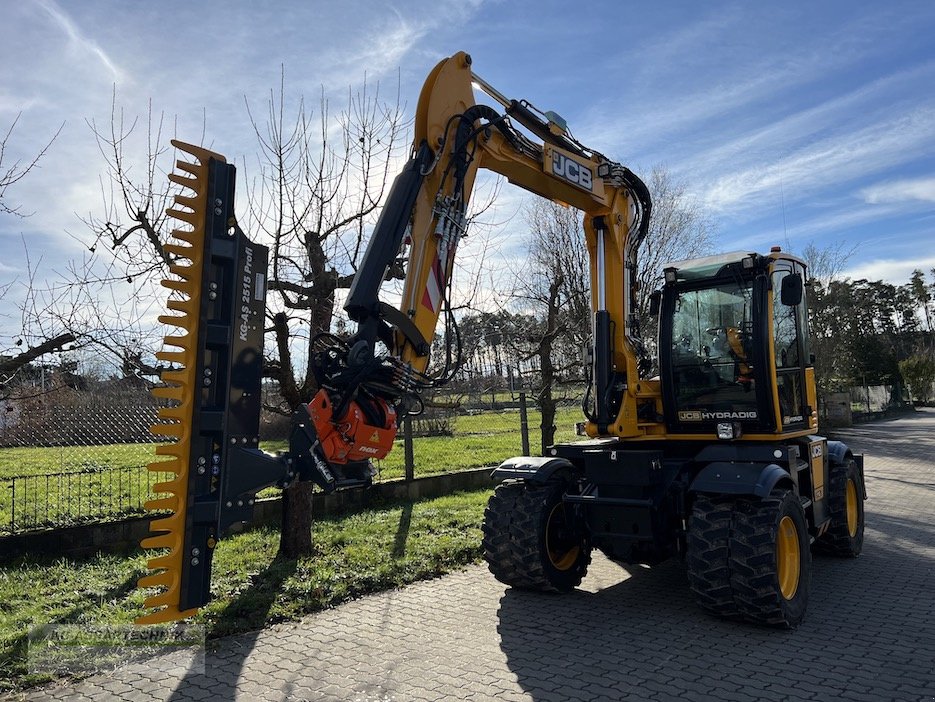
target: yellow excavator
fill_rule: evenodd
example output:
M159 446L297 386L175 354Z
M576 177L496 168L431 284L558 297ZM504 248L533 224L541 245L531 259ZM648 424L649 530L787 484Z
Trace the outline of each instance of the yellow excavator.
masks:
M504 96L472 71L470 55L459 53L440 62L428 76L418 102L411 155L386 199L343 309L358 328L348 339L324 332L313 341L318 394L294 413L288 453L272 456L257 448L268 250L243 234L234 216L235 169L217 153L175 142L193 161L179 161L171 180L185 189L169 213L184 223L165 250L176 259L164 284L175 292L161 321L179 328L158 358L174 364L153 393L166 401L156 433L177 438L156 452L169 458L150 467L175 476L154 489L163 495L147 508L171 514L155 518L143 547L168 549L153 559L140 587L156 588L139 623L157 623L190 616L209 599L212 554L220 538L251 521L255 494L264 487L311 479L324 491L356 489L371 483L372 462L388 454L400 419L421 409L420 392L446 382L453 364L430 372L430 348L440 316L454 324L447 294L478 168L489 169L529 192L581 210L589 255L593 324L581 441L551 446L543 457L514 457L494 469L500 483L489 501L483 526L484 554L493 576L512 587L559 592L575 588L586 574L594 547L616 562L653 565L675 556L685 560L690 588L701 606L716 615L793 628L803 619L808 601L812 549L853 557L862 551L865 491L862 456L819 435L815 378L808 336L805 262L776 248L766 254L744 251L672 264L664 269L664 284L650 299L658 324L658 377L648 377L651 363L640 335L637 307L637 251L648 230L652 207L650 192L633 171L576 141L559 115ZM389 267L408 251L405 285L399 306L380 301L380 290ZM496 106L475 103L475 90L486 94Z

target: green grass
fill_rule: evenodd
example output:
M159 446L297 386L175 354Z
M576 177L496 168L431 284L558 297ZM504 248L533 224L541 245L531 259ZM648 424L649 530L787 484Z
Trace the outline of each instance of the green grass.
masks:
M14 475L44 476L51 473L104 469L103 475L18 481L16 523L30 528L115 518L142 513L141 505L150 497L149 485L163 476L148 476L145 466L155 460L155 443L39 448L0 448L0 481ZM413 447L416 477L494 465L521 452L520 415L516 409L452 417L453 436L415 437ZM401 437L389 455L377 464L379 481L403 478L405 471L405 454ZM574 423L582 418L578 407L565 407L558 410L556 441L574 441ZM0 484L0 533L9 530L13 509L10 491ZM530 447L533 454L538 454L540 414L530 410L528 417ZM263 442L262 447L269 451L286 450L287 441ZM276 488L261 492L262 497L277 495ZM125 469L119 476L108 473L107 469Z
M149 443L135 443L98 446L27 447L0 448L0 479L7 478L16 475L42 475L59 472L101 467L110 468L126 468L144 466L156 459L155 448L157 444Z
M212 591L215 599L195 617L210 638L259 629L273 623L297 619L303 615L364 595L440 575L481 558L482 512L491 491L480 490L415 502L392 503L360 513L316 521L314 527L315 554L298 560L276 558L278 531L271 528L257 529L220 542L213 562ZM135 589L136 580L146 572L144 553L138 552L128 556L102 555L85 560L29 558L0 568L0 689L44 682L49 676L29 676L24 660L30 631L50 624L69 624L86 627L129 624L143 612L144 593Z

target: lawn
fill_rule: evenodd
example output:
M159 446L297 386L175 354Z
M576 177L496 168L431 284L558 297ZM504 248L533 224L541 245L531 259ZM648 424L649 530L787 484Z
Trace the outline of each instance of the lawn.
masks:
M69 477L42 478L17 481L16 505L12 504L13 492L0 484L0 533L11 530L11 522L30 528L90 520L97 521L142 512L142 505L150 495L150 486L162 476L148 474L145 466L155 459L155 444L140 443L99 446L74 446L39 448L0 448L0 481L15 475L43 476L63 472L92 471ZM415 477L493 465L521 453L520 415L517 409L452 417L452 436L416 437L413 442ZM401 437L388 457L378 463L378 481L403 478L405 470L405 452ZM574 423L582 418L577 407L560 408L556 422L556 441L574 441ZM530 410L528 420L531 452L538 454L540 414ZM263 442L262 448L271 451L286 450L287 442ZM277 493L270 488L263 496Z
M276 558L278 532L264 527L221 541L215 553L212 591L214 599L195 619L204 626L209 638L259 629L272 623L297 619L301 616L362 595L440 575L480 559L483 510L491 491L482 489L423 501L392 503L360 513L316 521L314 528L315 554L298 560ZM49 676L28 675L25 663L29 632L53 623L91 628L130 624L142 611L144 593L135 589L136 580L145 573L145 554L137 552L127 556L103 555L84 560L30 558L0 568L0 690L43 682Z

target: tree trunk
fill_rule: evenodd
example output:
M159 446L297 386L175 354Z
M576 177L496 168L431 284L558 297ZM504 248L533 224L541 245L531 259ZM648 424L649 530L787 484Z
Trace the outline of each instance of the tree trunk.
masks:
M279 555L288 558L295 558L310 555L313 549L312 530L312 499L314 483L309 482L297 482L283 490L282 503L282 519L279 549Z

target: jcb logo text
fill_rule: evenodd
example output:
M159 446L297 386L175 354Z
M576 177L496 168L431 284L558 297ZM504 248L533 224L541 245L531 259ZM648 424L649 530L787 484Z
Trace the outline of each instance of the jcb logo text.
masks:
M558 152L553 152L552 159L552 170L553 174L562 178L589 191L592 189L592 174L589 168L578 163Z

